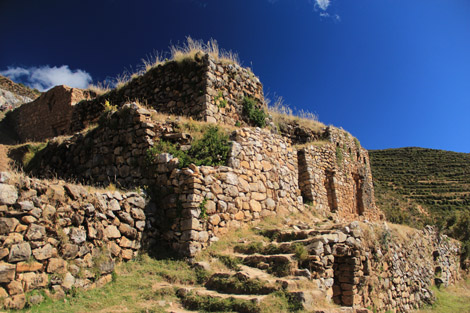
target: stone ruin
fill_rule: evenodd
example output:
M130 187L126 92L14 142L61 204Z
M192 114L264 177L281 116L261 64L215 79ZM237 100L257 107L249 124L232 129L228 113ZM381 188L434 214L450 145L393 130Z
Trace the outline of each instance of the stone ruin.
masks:
M13 309L17 293L8 286L21 284L24 290L46 287L42 282L50 268L60 268L70 263L103 269L96 278L76 279L69 264L69 280L59 280L51 287L62 291L70 286L97 287L110 279L110 265L116 259L128 260L136 254L143 237L148 245L164 241L183 256L190 258L232 229L272 216L305 211L307 203L314 210L331 212L339 221L348 222L358 221L379 222L385 218L376 206L368 154L358 141L345 131L329 126L317 131L295 127L276 131L275 127L264 129L254 127L244 111L241 100L245 97L254 98L259 108L266 109L261 83L250 71L237 65L222 63L200 53L194 61L161 65L134 79L121 88L91 99L91 94L58 86L37 100L12 112L18 121L17 130L22 139L42 139L64 134L73 135L61 140L53 140L39 153L34 174L39 177L55 177L104 186L111 183L126 188L152 186L157 192L156 198L147 203L135 193L91 193L70 184L57 187L43 186L39 180L26 179L13 187L2 182L0 190L10 190L15 199L0 198L0 231L4 235L0 255L0 284L9 291L5 295ZM426 297L420 290L432 283L435 265L424 266L426 274L420 275L421 267L408 276L407 269L416 265L395 259L376 258L377 251L362 244L360 232L346 228L312 233L309 266L311 278L319 279L319 284L332 299L341 305L370 305L370 287L377 275L386 279L377 291L381 300L377 307L402 311L422 303ZM156 156L157 163L150 167L146 159L148 152L161 140L170 140L183 146L191 144L191 136L181 131L175 120L160 120L152 118L159 113L181 115L197 120L232 127L230 155L226 166L191 166L179 169L177 159L166 153ZM458 246L451 241L430 249L439 252L443 259L439 266L449 282L458 278ZM394 247L396 254L408 257L423 246L433 246L437 237L429 235L429 242L419 242L408 251L406 246ZM102 245L111 250L110 259L99 258ZM33 255L38 262L34 268L22 266ZM419 262L427 262L432 252L416 257ZM379 262L391 272L373 268ZM82 130L97 122L98 126L87 132ZM107 110L109 105L118 107L114 113ZM35 117L28 122L25 118L26 113ZM51 214L59 216L53 221L47 217ZM56 231L61 228L66 236Z

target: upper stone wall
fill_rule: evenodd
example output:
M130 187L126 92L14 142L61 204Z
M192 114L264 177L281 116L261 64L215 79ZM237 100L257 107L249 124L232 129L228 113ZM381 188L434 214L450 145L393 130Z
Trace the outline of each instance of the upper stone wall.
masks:
M384 218L375 204L372 176L370 168L368 152L362 148L357 140L344 131L330 127L326 131L329 142L322 142L318 145L313 144L299 150L298 154L299 162L299 186L305 200L312 202L315 208L337 213L339 217L348 220L366 219L371 220L378 220Z
M248 96L257 100L259 106L265 106L261 82L250 71L235 64L226 64L216 60L208 55L197 54L195 60L191 60L178 62L172 61L165 64L156 66L143 75L135 78L122 87L101 96L91 101L82 101L74 110L71 128L72 131L78 131L97 120L105 108L104 104L107 100L112 105L121 106L130 101L137 101L162 113L193 117L197 120L234 125L238 120L241 125L246 125L248 121L243 115L243 111L241 101L243 97Z
M38 98L32 102L23 105L12 112L12 122L19 137L22 142L29 141L41 141L45 139L67 134L69 134L69 130L73 111L76 103L82 100L91 98L94 95L88 91L61 85L55 87L44 93Z

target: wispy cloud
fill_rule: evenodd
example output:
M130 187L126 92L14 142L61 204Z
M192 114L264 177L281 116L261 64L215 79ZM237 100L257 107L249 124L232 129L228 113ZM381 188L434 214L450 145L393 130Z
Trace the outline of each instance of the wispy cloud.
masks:
M315 0L315 3L316 7L320 8L321 10L326 11L330 5L330 0Z
M24 68L22 67L8 67L8 69L4 71L0 71L0 74L8 77L13 80L21 82L33 88L35 88L41 91L45 91L57 85L65 85L78 88L86 88L92 81L91 75L85 71L79 69L77 70L71 70L68 65L63 65L59 67L51 67L47 65L45 66Z

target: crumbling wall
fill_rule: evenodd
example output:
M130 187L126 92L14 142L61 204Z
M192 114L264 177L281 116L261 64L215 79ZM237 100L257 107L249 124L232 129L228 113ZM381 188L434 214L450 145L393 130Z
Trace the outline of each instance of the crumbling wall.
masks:
M146 204L144 198L133 192L128 193L91 191L87 188L58 181L53 182L21 177L12 180L7 173L0 173L0 297L5 309L22 309L26 303L25 293L38 289L48 289L51 297L59 298L74 288L89 289L102 286L112 280L115 261L132 259L137 253L145 226L146 217L144 211ZM34 304L43 301L42 296L36 295L29 298L30 303Z
M311 201L314 207L322 210L326 210L337 213L339 217L350 221L360 219L377 220L381 219L382 215L375 205L374 192L368 152L360 146L359 142L342 130L329 127L327 131L329 141L311 145L299 150L298 154L299 164L299 186L306 201Z
M69 134L70 125L71 123L72 113L77 102L93 97L93 94L88 91L61 85L55 87L44 93L37 99L29 103L23 105L12 112L13 124L18 135L22 142L29 141L41 141L45 139L67 134Z
M93 100L81 102L74 110L71 131L78 131L98 120L105 107L106 101L119 107L130 101L137 101L163 113L185 116L189 116L195 119L215 123L222 123L233 126L238 120L241 125L246 125L247 119L243 117L243 108L241 102L242 98L246 96L256 99L260 108L265 106L261 82L250 71L235 64L226 64L202 53L197 55L195 59L177 62L172 61L156 66L144 74L133 79L123 86Z

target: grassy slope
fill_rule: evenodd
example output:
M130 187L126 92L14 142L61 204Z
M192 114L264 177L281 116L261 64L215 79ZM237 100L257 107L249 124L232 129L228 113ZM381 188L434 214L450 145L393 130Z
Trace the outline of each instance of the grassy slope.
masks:
M440 289L442 290L435 289L434 292L436 296L436 302L430 307L425 308L416 312L421 313L428 313L432 312L447 313L470 313L470 280L467 279L456 285L448 287L447 289Z
M470 154L419 148L399 148L401 149L370 150L370 160L378 205L384 210L390 220L397 223L415 224L420 223L438 223L452 216L455 212L470 208ZM405 211L397 210L397 207L405 208Z

